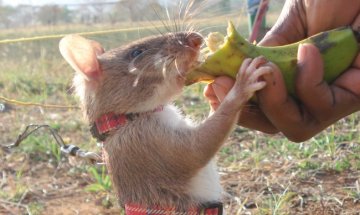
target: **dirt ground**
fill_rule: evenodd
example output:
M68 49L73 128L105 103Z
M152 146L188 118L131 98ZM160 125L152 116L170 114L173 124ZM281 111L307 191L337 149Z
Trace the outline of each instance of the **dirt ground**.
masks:
M264 160L255 168L246 165L246 161L233 162L230 166L224 164L224 154L218 157L223 186L228 195L224 202L227 214L285 214L324 215L360 215L360 197L355 198L347 192L347 188L354 190L354 184L359 183L360 171L345 171L341 172L325 171L307 171L305 177L301 171L295 171L291 168L295 163L284 160ZM87 214L121 214L120 209L112 192L89 192L84 189L95 180L84 169L84 163L65 157L56 165L49 159L50 155L38 152L27 153L22 148L11 152L0 150L0 214L52 214L56 215ZM24 127L23 122L32 121L53 122L60 118L62 123L82 117L75 112L76 118L73 112L63 112L56 116L51 116L48 112L19 109L0 113L0 128L2 144L11 142ZM64 137L69 139L73 142L81 142L87 131L86 125L74 128L79 132L74 133L71 129L63 131ZM234 150L238 149L239 136L234 136L226 145ZM250 136L241 137L242 141ZM12 123L14 127L5 126ZM23 121L17 121L20 117ZM246 148L246 144L241 146Z
M115 200L112 205L105 206L102 202L106 197L107 193L100 193L96 194L87 192L83 189L92 181L86 173L83 173L70 170L75 167L68 163L61 164L57 168L50 164L45 162L34 161L24 154L18 155L11 155L2 153L0 166L1 172L1 182L0 186L3 192L8 193L11 197L18 190L19 183L27 188L17 197L17 201L10 201L0 200L0 214L26 214L26 205L33 203L41 205L41 209L38 214L52 214L56 215L75 214L121 214ZM307 180L302 180L290 179L292 184L288 191L293 192L287 214L329 215L332 214L360 214L360 204L347 196L341 188L349 186L359 179L360 175L347 172L341 174L325 173L319 173ZM262 214L257 209L256 202L259 194L266 195L270 195L269 187L266 187L264 181L284 176L283 171L277 171L273 172L264 170L254 172L251 170L242 170L238 172L222 172L223 185L228 193L238 196L244 194L248 199L243 205L244 209L242 214ZM227 200L226 205L229 214L235 214L240 206L233 200ZM22 169L22 174L21 179L17 178L16 171L20 166ZM283 189L280 185L271 187L273 193ZM323 199L314 199L314 196L322 196ZM336 197L328 198L335 195Z

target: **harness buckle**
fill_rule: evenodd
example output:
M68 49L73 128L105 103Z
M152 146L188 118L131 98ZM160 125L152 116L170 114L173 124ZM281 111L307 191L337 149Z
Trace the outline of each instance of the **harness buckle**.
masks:
M203 205L203 209L201 215L204 214L208 214L207 212L217 209L217 215L223 215L223 203L219 202L214 202L212 203L207 203Z

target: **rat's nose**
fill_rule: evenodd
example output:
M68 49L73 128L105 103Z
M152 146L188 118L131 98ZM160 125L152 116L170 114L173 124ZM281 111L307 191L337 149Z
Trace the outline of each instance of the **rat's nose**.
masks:
M203 39L201 35L197 33L193 32L189 32L191 33L188 33L187 38L187 42L189 46L196 49L200 48L201 44L203 43Z

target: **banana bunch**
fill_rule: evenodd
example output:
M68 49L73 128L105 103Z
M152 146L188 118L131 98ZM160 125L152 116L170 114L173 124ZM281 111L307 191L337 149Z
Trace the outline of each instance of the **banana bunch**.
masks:
M187 74L186 86L201 81L210 82L216 77L226 75L235 78L239 68L245 58L254 58L258 56L263 56L268 60L272 62L278 66L282 72L287 89L291 95L296 97L294 88L295 84L295 76L297 68L297 52L299 44L307 43L314 44L320 51L324 64L324 80L330 83L334 80L345 70L350 66L359 50L357 36L350 27L343 27L324 32L318 34L298 42L284 46L268 47L257 46L248 42L236 30L230 21L227 29L227 37L222 37L217 33L210 33L207 39L207 45L210 52L205 58L205 60Z

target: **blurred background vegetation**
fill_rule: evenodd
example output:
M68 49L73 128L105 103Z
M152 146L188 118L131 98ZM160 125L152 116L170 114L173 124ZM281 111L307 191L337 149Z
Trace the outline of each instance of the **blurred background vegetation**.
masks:
M189 26L205 35L209 32L218 31L225 33L228 19L233 21L239 32L246 37L249 33L246 0L216 0L205 1L195 0L187 20L185 14L187 1L143 0L125 0L113 1L85 0L76 2L58 1L54 4L30 4L41 2L28 0L26 4L12 4L17 1L0 0L0 96L32 103L78 106L78 101L72 92L72 83L73 71L62 58L58 49L58 43L63 34L99 32L86 37L99 41L107 50L148 35L168 31L175 22L185 27ZM360 116L356 113L341 120L310 140L300 144L290 142L280 134L276 135L268 135L244 128L238 126L218 154L217 158L223 186L227 194L225 205L228 214L357 214L360 210L360 189L359 185L360 171ZM120 209L116 204L116 200L105 168L90 165L63 155L48 132L40 131L30 137L18 148L10 153L0 149L0 214L118 214ZM88 126L79 109L50 109L39 106L20 106L0 99L0 144L11 144L28 124L47 124L57 130L67 144L74 144L84 149L101 153L101 149L90 135ZM176 104L188 115L199 121L207 116L209 107L202 95L204 84L197 84L186 88L183 94L176 100ZM269 29L276 21L285 0L270 0L269 10L266 16L266 28ZM12 41L20 38L30 38L30 40Z
M24 27L51 26L66 24L85 24L90 26L96 24L108 24L115 25L120 22L132 22L156 20L162 19L154 11L162 12L170 10L170 13L177 14L179 10L179 5L180 1L160 0L128 0L110 1L85 0L81 1L73 1L78 3L65 4L60 1L56 4L35 5L31 4L19 4L12 6L0 1L0 29L4 29ZM197 5L204 5L204 1L209 6L200 12L197 17L206 17L210 14L227 14L246 10L246 1L242 0L218 0L214 1L194 0L194 8L198 8ZM279 11L285 0L275 0L271 2L271 9ZM186 5L188 1L183 1L181 4Z

